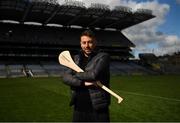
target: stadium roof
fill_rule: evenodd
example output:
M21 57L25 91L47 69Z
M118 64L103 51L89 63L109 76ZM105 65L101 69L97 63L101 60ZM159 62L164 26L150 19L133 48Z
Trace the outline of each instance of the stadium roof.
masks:
M92 3L90 7L86 7L85 8L84 3L76 1L67 1L63 4L60 5L56 0L5 0L1 0L0 3L0 20L11 20L16 21L20 23L31 22L35 22L43 24L41 25L54 24L58 24L64 26L69 26L74 25L79 26L84 28L89 27L94 28L109 29L107 28L121 30L131 26L142 22L150 19L154 17L151 10L143 9L139 9L133 13L131 8L122 6L117 6L113 8L115 9L110 10L108 5L100 4L96 3Z

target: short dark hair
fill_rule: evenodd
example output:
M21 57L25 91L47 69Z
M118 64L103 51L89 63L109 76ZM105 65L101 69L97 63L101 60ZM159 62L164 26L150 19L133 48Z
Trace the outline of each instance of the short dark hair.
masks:
M80 36L80 37L85 36L87 36L95 40L96 40L96 37L93 31L88 29L88 30L83 31Z

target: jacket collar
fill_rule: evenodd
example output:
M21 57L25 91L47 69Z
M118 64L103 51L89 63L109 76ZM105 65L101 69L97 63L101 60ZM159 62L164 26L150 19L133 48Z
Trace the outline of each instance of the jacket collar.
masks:
M89 55L88 60L89 61L99 52L98 49L96 49ZM79 52L80 62L85 56L82 50L80 50Z

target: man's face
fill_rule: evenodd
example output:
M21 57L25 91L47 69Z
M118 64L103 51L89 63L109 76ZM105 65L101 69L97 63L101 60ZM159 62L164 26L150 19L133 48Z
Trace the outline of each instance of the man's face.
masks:
M96 45L96 41L91 38L92 37L86 36L81 36L80 40L82 41L80 41L81 47L86 57L87 56L88 57L91 52L92 54L92 52L94 49Z

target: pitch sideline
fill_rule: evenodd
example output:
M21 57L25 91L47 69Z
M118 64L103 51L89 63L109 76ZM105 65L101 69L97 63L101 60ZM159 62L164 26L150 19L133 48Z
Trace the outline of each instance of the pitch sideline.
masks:
M180 99L170 98L158 96L148 95L143 94L139 93L132 92L120 90L120 92L125 93L132 95L142 96L147 97L156 98L170 101L175 101L180 102Z

